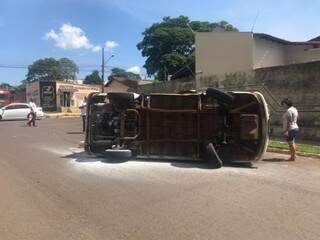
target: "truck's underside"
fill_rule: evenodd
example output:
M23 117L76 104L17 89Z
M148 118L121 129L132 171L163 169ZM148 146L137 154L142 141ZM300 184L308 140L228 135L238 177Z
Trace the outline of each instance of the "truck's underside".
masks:
M104 153L111 149L129 149L136 157L182 159L208 159L219 158L224 162L243 161L247 162L258 160L265 150L267 138L267 122L268 118L263 98L261 94L243 92L224 94L212 89L206 93L178 94L161 94L141 95L136 98L130 93L123 93L93 94L89 96L87 115L86 150L91 153Z

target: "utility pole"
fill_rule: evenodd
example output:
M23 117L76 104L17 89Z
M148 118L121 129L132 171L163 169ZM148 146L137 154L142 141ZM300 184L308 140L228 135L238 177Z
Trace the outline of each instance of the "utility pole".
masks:
M104 55L104 47L102 47L102 63L101 67L102 67L101 71L102 75L101 77L102 81L102 86L100 87L102 87L101 91L103 94L104 90L104 76L105 64L104 60L105 62Z

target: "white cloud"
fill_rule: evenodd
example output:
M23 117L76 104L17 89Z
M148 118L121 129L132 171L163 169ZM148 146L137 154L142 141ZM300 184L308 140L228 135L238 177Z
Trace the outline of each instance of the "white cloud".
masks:
M136 74L140 74L141 70L139 66L134 66L129 68L128 67L127 72L131 72Z
M60 28L58 32L53 31L55 30L50 30L45 36L46 39L50 39L54 41L56 46L65 49L77 49L81 48L90 49L93 47L90 43L88 39L82 29L78 27L73 26L70 24L63 24Z
M92 48L93 53L94 52L98 52L101 51L101 47L100 46L96 46Z
M120 45L116 42L114 41L108 41L105 43L105 47L107 51L114 51L112 50Z
M55 46L64 49L80 49L82 48L91 50L95 52L100 51L102 47L98 46L93 46L90 42L88 38L86 37L85 33L81 28L74 26L70 24L63 24L57 32L55 30L51 30L45 34L45 39L49 40L53 40L55 42Z

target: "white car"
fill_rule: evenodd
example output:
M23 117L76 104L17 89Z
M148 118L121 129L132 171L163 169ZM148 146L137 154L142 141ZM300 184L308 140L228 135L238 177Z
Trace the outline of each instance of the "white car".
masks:
M27 103L14 103L10 104L1 108L0 109L0 120L24 120L28 119L28 116L31 111L31 108L29 104ZM42 119L44 116L44 114L41 107L37 107L36 115L37 119Z

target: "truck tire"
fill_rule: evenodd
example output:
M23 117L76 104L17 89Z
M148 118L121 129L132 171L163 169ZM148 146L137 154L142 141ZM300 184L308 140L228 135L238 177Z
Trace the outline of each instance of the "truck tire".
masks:
M206 91L206 95L215 99L219 102L225 105L229 106L233 104L234 97L231 95L220 90L213 88L208 88Z
M132 153L131 150L127 149L107 149L104 154L106 158L107 157L109 158L124 159L128 159L132 157Z

